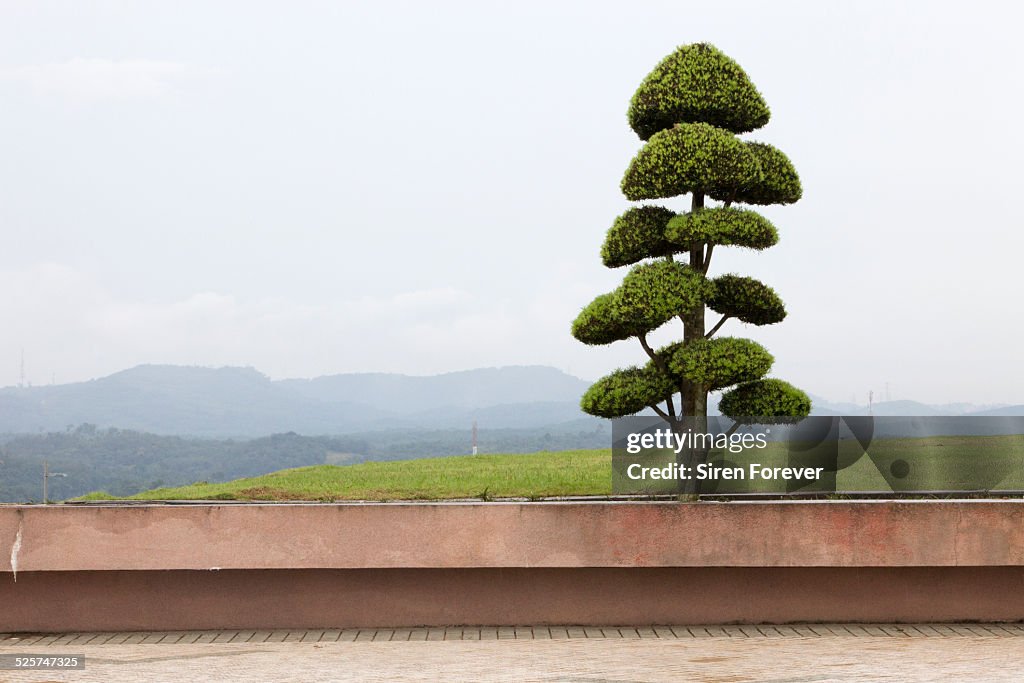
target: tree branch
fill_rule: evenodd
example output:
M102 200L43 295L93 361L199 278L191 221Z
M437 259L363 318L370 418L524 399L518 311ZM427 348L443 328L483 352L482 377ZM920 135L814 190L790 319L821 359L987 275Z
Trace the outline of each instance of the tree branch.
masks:
M705 338L708 339L712 337L722 326L731 316L724 315L719 321L710 331L705 334Z
M647 342L645 333L637 336L641 345L647 354L652 360L656 360L656 354Z
M638 338L642 346L647 354L661 371L667 375L672 375L664 361L652 348L648 343L646 339L646 335L639 335ZM673 400L671 395L666 398L666 405L669 413L674 419L675 415L675 409Z
M713 243L709 243L706 250L703 261L702 268L702 272L706 275L709 269L712 254L714 245Z
M652 348L648 343L646 339L646 335L639 335L638 338L645 351L659 369L667 375L670 374L668 369L663 360Z
M668 414L657 405L650 406L657 414L667 421L671 421L672 419Z

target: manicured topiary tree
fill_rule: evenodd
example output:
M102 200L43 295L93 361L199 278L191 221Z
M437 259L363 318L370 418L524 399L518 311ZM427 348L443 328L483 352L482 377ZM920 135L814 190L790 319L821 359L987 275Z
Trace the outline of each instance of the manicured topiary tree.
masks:
M631 208L613 222L600 252L604 264L611 268L632 266L618 289L601 295L583 309L572 325L572 335L582 342L596 346L636 337L648 357L644 365L617 370L592 385L580 402L586 413L609 418L627 416L649 408L676 425L684 416L706 420L708 393L725 390L718 405L722 413L738 420L772 421L805 417L811 409L807 395L784 381L766 378L774 358L754 340L716 335L729 320L762 326L782 321L787 312L775 290L753 278L732 274L708 275L715 247L732 246L764 251L778 242L777 229L764 217L742 205L791 204L802 196L799 178L788 158L773 146L737 137L768 123L769 107L738 64L709 44L692 44L677 49L650 73L633 96L627 117L632 128L645 143L631 163L620 185L624 194L632 202L691 195L690 210L681 214L661 206L643 205ZM673 320L682 321L682 340L656 350L649 345L647 335ZM707 307L721 316L709 329L704 322Z

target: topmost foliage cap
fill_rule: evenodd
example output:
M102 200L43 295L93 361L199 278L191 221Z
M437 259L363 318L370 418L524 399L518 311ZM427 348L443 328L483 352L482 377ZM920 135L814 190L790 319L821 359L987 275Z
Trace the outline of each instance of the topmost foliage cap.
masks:
M733 60L710 44L698 43L680 47L660 63L643 81L632 98L628 113L629 124L642 140L648 140L653 134L679 123L703 122L737 133L749 132L765 125L770 117L770 112L764 100L741 67Z

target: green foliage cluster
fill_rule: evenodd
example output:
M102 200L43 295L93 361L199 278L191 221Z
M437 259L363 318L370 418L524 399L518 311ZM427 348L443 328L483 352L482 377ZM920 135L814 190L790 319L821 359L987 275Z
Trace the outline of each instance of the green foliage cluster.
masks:
M679 124L655 134L633 159L622 180L621 189L629 200L667 198L689 193L701 193L713 199L730 200L744 188L755 186L763 180L761 169L754 155L745 143L726 131L704 123Z
M721 129L705 124L680 124L655 134L633 159L624 176L621 185L624 194L631 200L666 198L688 193L698 192L717 200L758 205L789 204L798 201L803 195L799 177L787 156L776 148L765 143L741 140Z
M770 119L770 112L764 100L741 67L733 60L709 44L699 43L681 47L660 62L641 84L632 99L628 112L629 125L645 141L659 131L684 122L703 122L737 133L747 132L762 127Z
M606 237L601 249L602 261L605 266L612 268L633 264L644 259L670 255L677 250L666 241L666 225L678 214L666 208L657 206L642 206L632 208L616 218Z
M658 261L634 266L626 276L618 290L619 315L623 318L637 321L645 331L653 330L675 317L695 309L703 304L708 291L707 279L702 274L686 265L673 261Z
M677 388L670 377L649 365L644 367L631 367L617 370L599 380L588 389L581 399L581 406L584 411L592 415L611 418L634 414L665 400L675 392Z
M667 359L667 366L675 376L694 383L710 391L761 378L770 371L775 358L763 346L749 339L730 337L699 339L686 343L680 342L669 346L662 351Z
M577 340L590 345L602 345L636 336L642 336L659 327L669 320L703 305L709 293L709 283L702 274L679 262L662 260L634 266L626 276L621 286L612 292L600 295L578 315L572 326L572 334Z
M758 181L741 189L734 198L744 203L758 205L787 204L796 203L802 196L802 187L797 172L788 157L781 151L769 144L751 141L744 144L753 155L761 171L761 176Z
M788 422L807 416L811 409L811 402L807 394L788 383L778 379L762 379L740 384L733 389L723 393L718 407L722 414L741 422L756 421L763 424L766 418L777 418L774 422Z
M687 248L708 244L746 247L757 250L762 250L775 245L778 241L778 232L768 219L753 211L732 207L720 207L676 215L669 220L664 232L664 239L671 243Z
M630 337L631 333L627 321L620 321L616 314L616 292L610 292L598 296L580 312L572 324L571 331L573 337L582 342L589 345L605 345Z
M786 316L785 305L773 289L753 278L729 274L725 274L712 279L713 293L706 303L713 310L721 314L750 324L765 325L781 322Z

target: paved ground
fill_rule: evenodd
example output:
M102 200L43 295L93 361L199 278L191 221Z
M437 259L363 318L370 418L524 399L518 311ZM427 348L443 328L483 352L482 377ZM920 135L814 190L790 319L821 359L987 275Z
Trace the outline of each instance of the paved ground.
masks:
M656 681L764 681L802 683L837 681L946 681L972 678L982 681L1020 681L1024 676L1024 626L963 624L871 625L811 625L795 626L560 628L537 627L376 630L248 631L61 634L0 634L0 654L85 655L84 671L0 671L0 682L215 681L561 681L577 683Z

